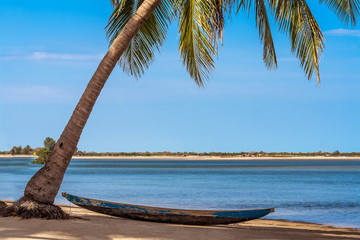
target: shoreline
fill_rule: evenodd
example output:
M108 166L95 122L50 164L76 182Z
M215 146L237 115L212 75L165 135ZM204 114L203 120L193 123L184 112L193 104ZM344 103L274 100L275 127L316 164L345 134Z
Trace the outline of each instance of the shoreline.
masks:
M140 159L147 160L202 160L360 160L360 157L345 157L341 156L337 157L311 156L297 157L299 156L281 157L229 157L207 156L188 156L184 157L178 156L75 156L71 159L102 159L127 160L132 159L136 160ZM36 156L32 155L0 155L0 158L36 158Z
M223 239L231 240L240 239L291 239L295 240L306 239L314 239L318 240L323 239L360 239L360 229L344 228L310 223L294 222L282 220L259 219L241 223L227 225L201 226L182 225L139 221L122 218L113 217L92 212L74 205L59 205L68 213L73 217L69 220L43 220L39 219L21 220L17 217L0 218L0 235L2 239L23 239L27 238L36 239L131 239L137 239L177 240L200 239L208 240ZM6 201L9 205L13 201Z

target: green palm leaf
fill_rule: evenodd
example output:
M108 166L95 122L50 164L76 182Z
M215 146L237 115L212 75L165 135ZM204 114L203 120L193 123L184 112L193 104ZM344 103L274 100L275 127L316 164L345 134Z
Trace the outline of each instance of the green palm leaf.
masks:
M135 78L139 78L154 60L155 52L159 51L165 39L169 22L172 20L173 16L172 5L173 5L172 0L163 0L135 36L119 60L119 64L127 74L134 76ZM110 44L112 43L144 0L112 0L114 10L109 19L109 22L107 26L107 35L110 40Z
M275 50L273 41L269 22L266 7L264 0L255 0L255 13L256 25L258 26L259 30L259 34L260 38L264 45L263 48L263 60L267 68L271 69L273 68L277 68L277 62Z
M211 25L211 19L213 19L213 10L214 8L213 1L209 0L178 0L175 7L179 15L179 29L180 37L179 48L183 62L190 75L199 86L204 86L204 79L207 79L209 74L214 70L214 61L212 56L216 54L216 49L210 40L214 39L214 32Z
M267 12L266 5L264 0L241 0L238 2L235 0L229 0L232 4L232 5L236 4L237 8L237 14L242 8L248 16L253 9L254 11L256 26L258 27L260 40L263 44L263 59L265 66L269 69L277 68L277 62L274 44L273 41Z
M322 54L324 46L324 38L319 26L318 25L308 6L304 0L269 0L271 9L279 26L280 30L289 34L291 42L292 50L300 60L301 65L307 75L308 79L310 79L315 69L318 81L320 84L319 63L320 55Z
M324 3L336 13L339 19L343 21L346 24L350 23L348 22L350 21L353 27L356 25L357 18L359 18L360 14L359 12L360 8L360 1L358 0L320 0L321 3Z

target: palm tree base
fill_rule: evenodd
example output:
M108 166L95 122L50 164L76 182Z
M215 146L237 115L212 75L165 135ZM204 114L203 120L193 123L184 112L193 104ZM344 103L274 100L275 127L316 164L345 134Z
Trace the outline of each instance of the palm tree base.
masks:
M1 216L3 211L7 208L7 204L5 202L1 201L0 202L0 216Z
M33 218L52 219L69 219L69 215L63 211L60 207L53 204L48 204L40 203L25 197L22 197L11 206L7 206L4 202L5 206L4 208L2 203L0 203L0 213L2 217L17 216L27 219Z

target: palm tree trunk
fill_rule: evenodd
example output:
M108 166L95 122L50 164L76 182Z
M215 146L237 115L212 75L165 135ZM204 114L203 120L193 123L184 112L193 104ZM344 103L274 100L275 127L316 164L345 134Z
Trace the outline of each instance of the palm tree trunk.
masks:
M145 0L117 37L100 63L96 71L88 84L69 121L55 146L44 167L39 170L29 181L24 192L24 196L20 202L18 208L23 208L19 211L15 211L21 216L24 211L24 206L23 202L30 201L48 205L52 205L61 185L65 172L69 164L78 142L83 129L86 123L94 105L103 87L116 64L134 36L159 4L161 0ZM29 217L29 212L24 216ZM41 216L47 218L53 218L45 216Z

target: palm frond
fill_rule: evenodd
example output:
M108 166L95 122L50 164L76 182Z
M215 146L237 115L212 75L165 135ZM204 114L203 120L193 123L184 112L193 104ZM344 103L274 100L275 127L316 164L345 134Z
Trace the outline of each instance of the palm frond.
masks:
M252 0L229 0L231 1L235 1L237 8L236 13L237 13L242 9L245 13L246 15L250 15L249 14L251 10L252 2Z
M119 0L110 0L112 7L115 7L120 4L121 1Z
M211 14L211 18L209 19L209 23L211 34L211 39L215 48L217 53L219 44L223 44L225 21L231 18L231 14L234 7L234 6L238 6L238 1L240 0L213 0L212 3L210 11L212 12Z
M176 3L177 12L179 13L179 29L180 37L179 48L183 62L190 75L199 86L204 86L204 79L207 79L209 74L214 70L214 64L213 55L216 55L216 50L211 41L213 32L209 23L209 19L212 19L214 6L212 0L178 0Z
M320 83L319 60L324 48L324 37L310 9L304 0L269 0L271 9L279 26L281 31L288 33L291 41L292 51L300 60L301 65L307 75L308 79L310 79L315 69L318 83Z
M320 0L320 3L324 3L336 13L338 17L343 23L348 24L350 21L352 26L356 26L357 18L359 18L360 16L360 1L358 0Z
M212 17L209 21L209 25L212 32L211 36L213 41L213 44L217 50L219 43L223 44L223 34L225 23L226 6L224 5L226 2L222 0L214 0L213 5L214 6L212 10Z
M267 68L271 69L273 68L277 68L277 62L274 44L273 41L269 22L266 7L264 0L255 0L255 13L256 25L258 26L259 30L259 36L262 43L263 41L263 60Z
M242 9L246 15L250 16L252 11L254 11L256 26L258 27L260 40L263 45L263 59L265 66L269 69L277 68L277 62L275 50L268 17L265 1L263 0L241 0L237 2L237 9L236 14ZM235 1L231 0L229 1Z
M131 42L119 60L119 65L123 68L124 72L137 78L139 78L154 60L155 52L159 50L165 40L168 26L173 17L172 4L173 6L172 0L163 0L131 41ZM107 27L107 35L110 40L110 44L114 41L125 25L133 15L144 0L112 0L114 3L114 10L109 19Z

